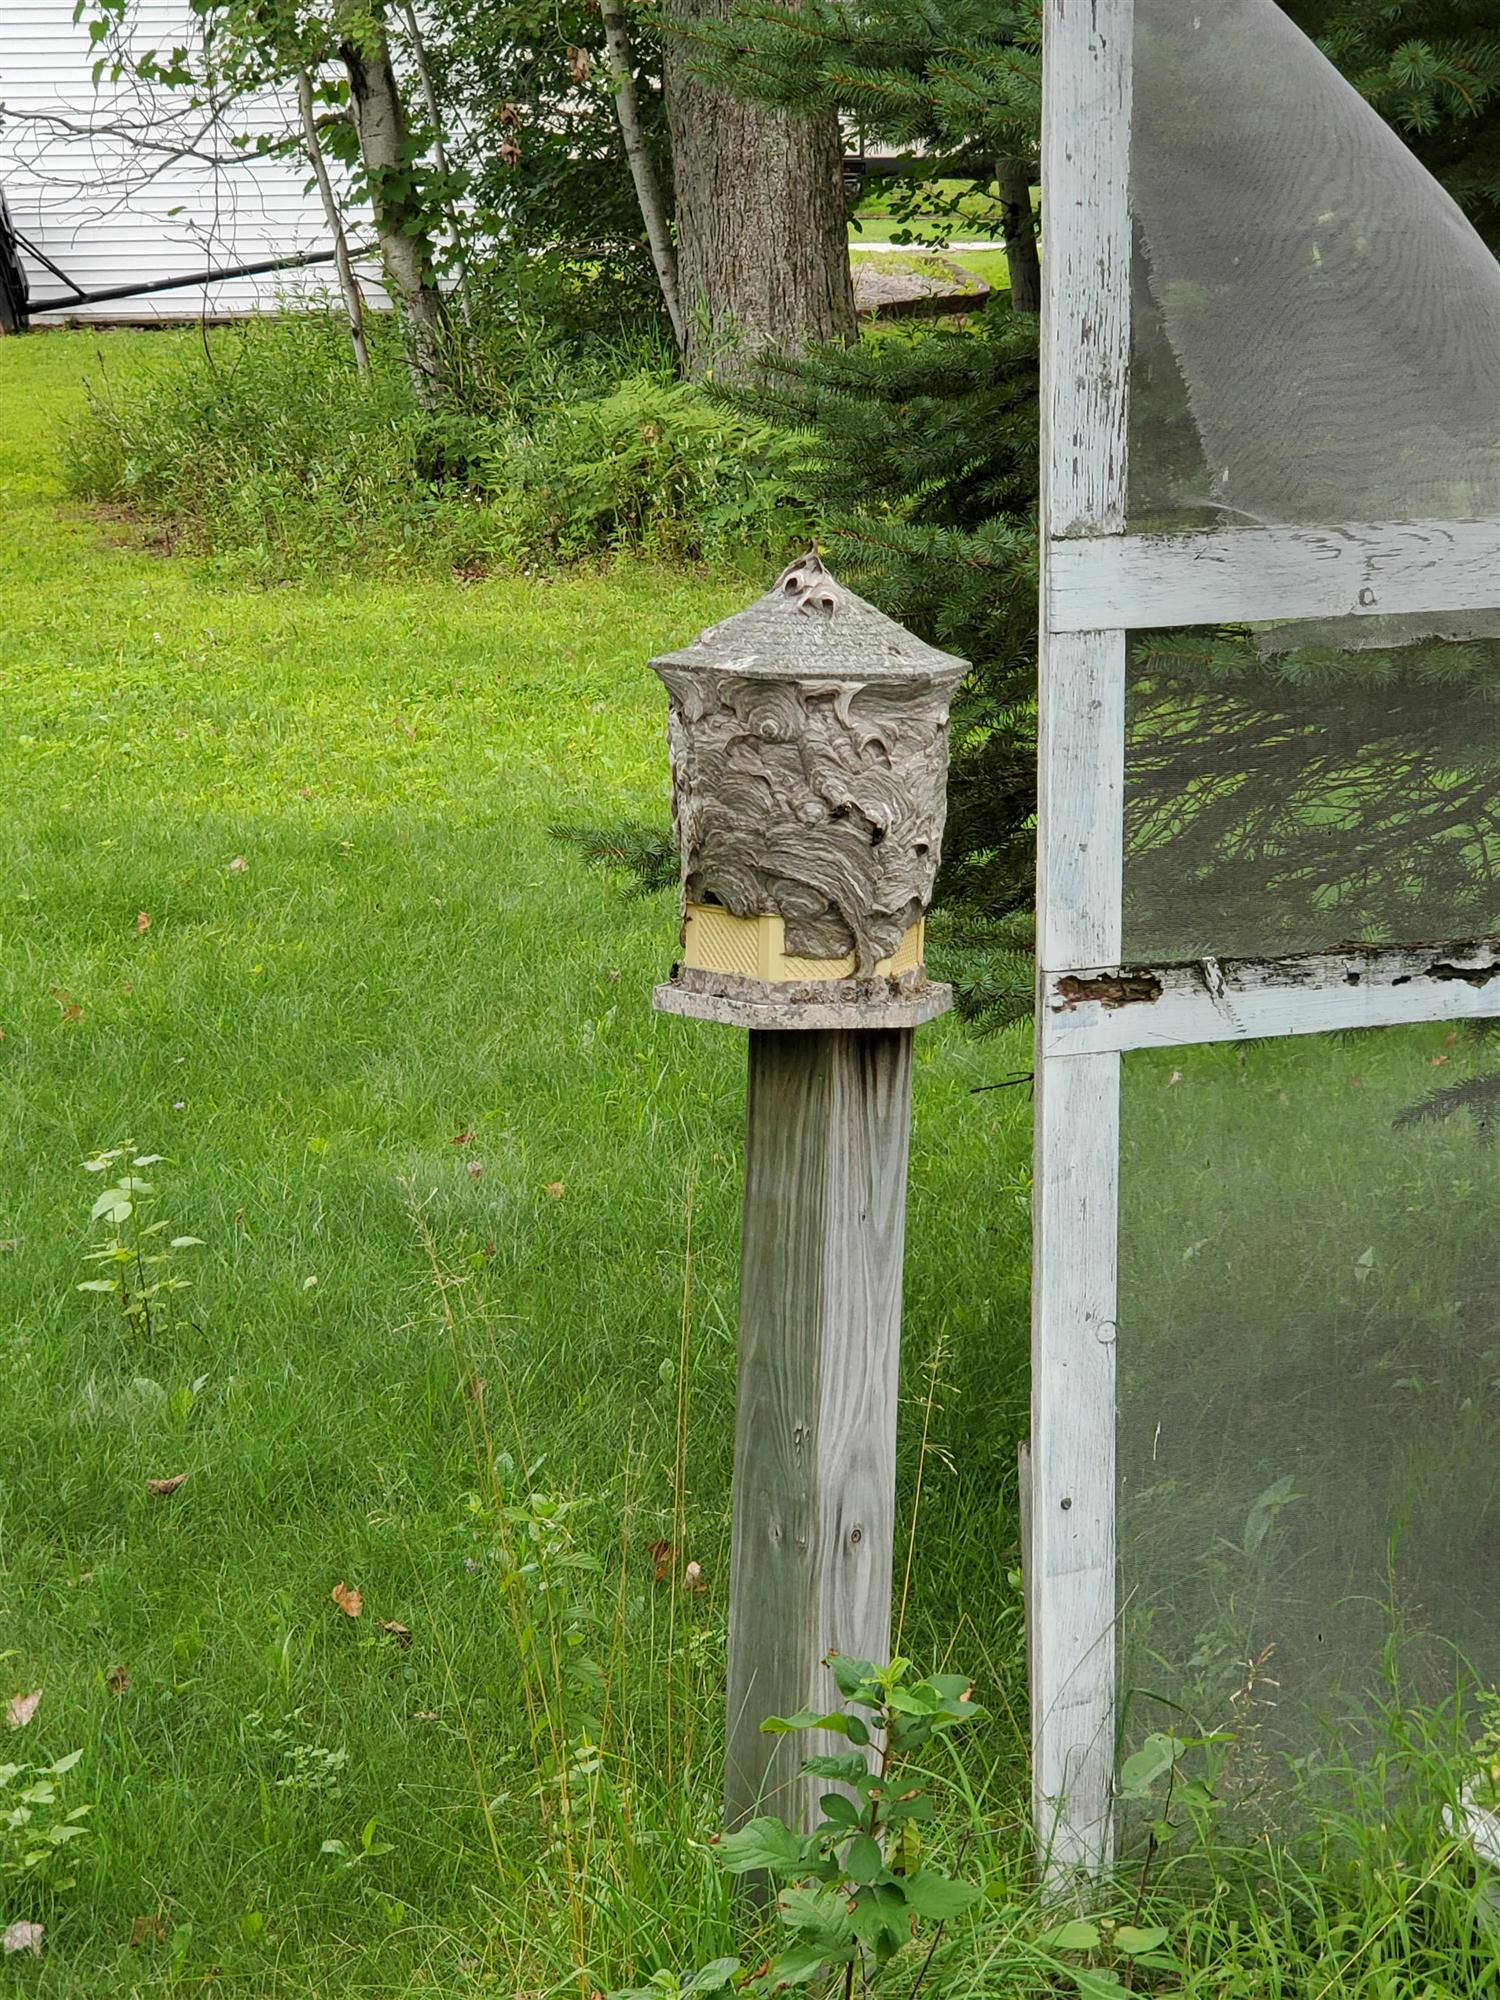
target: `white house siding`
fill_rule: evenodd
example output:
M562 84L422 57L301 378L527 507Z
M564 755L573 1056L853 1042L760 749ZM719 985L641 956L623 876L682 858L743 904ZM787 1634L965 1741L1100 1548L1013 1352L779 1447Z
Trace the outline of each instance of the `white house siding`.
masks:
M316 192L304 191L309 172L301 161L233 158L227 166L142 148L103 128L122 125L169 148L190 137L207 153L233 156L235 134L282 134L296 113L291 96L238 102L218 130L197 137L206 115L185 109L186 92L102 78L96 91L86 21L73 23L73 0L0 0L0 175L15 226L86 292L332 247ZM274 308L288 294L332 293L336 282L330 263L89 306L72 306L36 319L154 320L229 316ZM195 25L187 0L135 0L131 47L136 52L194 45ZM33 301L58 297L66 289L44 266L26 257ZM27 114L67 119L70 129ZM355 221L350 234L368 241Z

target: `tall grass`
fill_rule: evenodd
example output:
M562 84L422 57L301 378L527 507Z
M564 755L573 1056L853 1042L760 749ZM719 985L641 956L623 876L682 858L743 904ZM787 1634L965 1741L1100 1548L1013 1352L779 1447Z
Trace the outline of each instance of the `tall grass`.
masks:
M163 347L154 367L91 374L87 412L70 426L64 447L68 484L77 496L130 509L183 548L239 557L264 576L400 568L479 570L627 554L696 562L781 551L807 532L795 506L799 448L676 382L658 338L649 332L568 340L521 312L479 327L465 320L452 331L454 395L436 410L418 408L392 328L374 323L369 378L356 374L338 315L301 309Z

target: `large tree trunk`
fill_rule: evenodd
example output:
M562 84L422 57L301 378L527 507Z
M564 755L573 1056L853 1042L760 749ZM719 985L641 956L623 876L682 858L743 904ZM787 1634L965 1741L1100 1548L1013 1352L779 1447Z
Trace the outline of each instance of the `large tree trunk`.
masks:
M1031 201L1030 162L1013 158L1000 161L997 166L997 185L1004 213L1003 224L1013 310L1039 314L1041 306L1041 288L1039 254Z
M427 404L439 399L444 386L443 300L435 280L430 224L410 194L412 162L407 124L385 32L365 18L360 33L340 42L339 55L349 78L352 114L371 196L383 264L401 320L414 385L420 399Z
M797 351L810 341L854 338L855 319L841 174L842 140L834 113L802 117L748 102L704 81L690 70L691 47L667 36L666 91L675 183L679 281L687 372L726 379L741 375L761 350ZM733 0L689 0L678 10L689 19L727 19Z

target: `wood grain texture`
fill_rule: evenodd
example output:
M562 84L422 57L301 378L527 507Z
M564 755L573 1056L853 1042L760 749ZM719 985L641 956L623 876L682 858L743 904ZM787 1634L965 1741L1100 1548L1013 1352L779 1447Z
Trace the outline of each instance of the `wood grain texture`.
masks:
M830 1650L884 1662L890 1643L900 1311L911 1087L912 1032L898 1030L750 1035L729 1626L726 1816L732 1826L765 1809L808 1825L827 1782L800 1778L797 1767L810 1748L845 1749L843 1741L761 1734L764 1716L837 1703L837 1689L821 1661Z
M1059 1889L1079 1871L1092 1875L1108 1864L1112 1850L1115 1678L1115 1333L1119 1056L1104 1054L1041 1064L1037 1076L1034 1198L1033 1371L1028 1588L1033 1638L1031 1661L1034 1825L1046 1880Z
M1087 631L1105 627L1142 627L1472 611L1500 607L1500 521L1350 524L1333 528L1237 527L1196 534L1083 537L1052 542L1048 558L1048 617L1053 632Z
M1037 962L1041 968L1062 970L1080 963L1115 962L1121 950L1124 811L1125 634L1113 631L1045 635L1039 697Z
M1044 0L1043 164L1042 551L1038 870L1038 966L1063 969L1107 943L1106 959L1118 960L1121 933L1125 636L1123 629L1059 630L1051 614L1054 554L1060 535L1117 535L1125 522L1131 237L1128 192L1133 0ZM1114 1336L1118 1149L1118 1056L1052 1063L1039 1031L1036 1063L1031 1470L1027 1564L1032 1632L1030 1667L1035 1832L1044 1876L1054 1890L1107 1864L1111 1855L1114 1718Z
M1242 1039L1500 1016L1500 939L1412 947L1358 948L1272 960L1206 960L1197 964L1046 975L1038 1024L1046 1059ZM1102 978L1108 988L1124 977L1133 992L1155 995L1119 1002L1078 996Z
M1046 535L1117 531L1124 526L1131 236L1128 196L1132 0L1046 0L1043 16L1044 46L1042 145L1042 408L1043 412L1042 519Z

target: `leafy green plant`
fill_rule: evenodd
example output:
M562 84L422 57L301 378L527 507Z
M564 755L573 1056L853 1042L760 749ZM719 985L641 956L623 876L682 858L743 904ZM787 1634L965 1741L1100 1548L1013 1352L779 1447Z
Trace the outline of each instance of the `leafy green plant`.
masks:
M664 382L643 373L628 378L606 395L566 403L527 437L507 443L504 457L492 466L488 483L497 493L509 486L514 499L508 528L516 553L543 552L574 558L626 549L711 560L744 545L797 539L806 517L785 518L796 502L803 447L801 439L727 408L688 384Z
M0 1884L38 1884L53 1892L74 1887L71 1856L73 1844L86 1835L85 1818L92 1809L88 1803L67 1807L59 1781L75 1768L85 1753L80 1748L47 1765L0 1764Z
M938 1929L979 1902L981 1889L950 1874L924 1846L922 1829L935 1818L933 1800L908 1768L932 1743L983 1715L964 1676L913 1676L911 1662L898 1658L885 1667L831 1653L826 1659L846 1706L825 1714L811 1709L761 1724L771 1734L815 1730L841 1736L851 1745L846 1752L808 1756L801 1770L842 1787L823 1794L819 1823L805 1835L774 1816L759 1817L714 1843L720 1865L733 1876L763 1876L780 1886L776 1907L784 1941L773 1959L748 1971L738 1959L721 1959L686 1976L660 1972L649 1985L616 1996L616 2000L659 2000L659 1995L777 1994L841 1970L841 1993L877 1992L885 1969L930 1924Z
M202 1245L202 1239L186 1235L167 1237L171 1224L165 1219L146 1221L156 1194L154 1184L142 1178L140 1170L164 1163L165 1155L135 1153L133 1142L126 1142L83 1162L87 1173L106 1174L127 1164L93 1202L90 1220L98 1226L100 1240L86 1255L86 1262L107 1267L107 1274L80 1282L78 1290L114 1297L130 1334L145 1342L168 1321L177 1295L189 1288L192 1281L172 1270L173 1253Z
M272 1784L278 1791L301 1794L325 1794L337 1791L347 1773L348 1751L341 1745L330 1747L309 1738L310 1720L305 1709L297 1709L281 1723L274 1722L261 1710L248 1711L239 1721L239 1739L246 1750L269 1763Z

